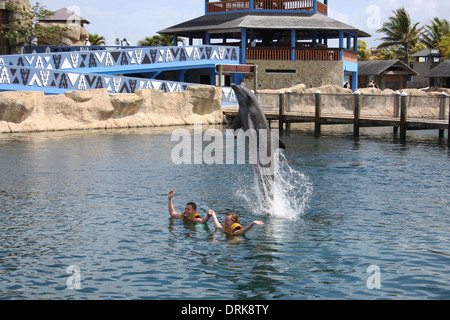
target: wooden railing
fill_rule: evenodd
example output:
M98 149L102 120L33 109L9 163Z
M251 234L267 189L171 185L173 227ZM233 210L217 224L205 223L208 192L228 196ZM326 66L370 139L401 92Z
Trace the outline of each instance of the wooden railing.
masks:
M270 10L299 10L312 11L314 7L314 0L255 0L255 9Z
M339 61L339 50L337 49L298 49L297 47L296 52L296 60L301 61Z
M251 48L247 49L247 60L291 60L291 49L289 48Z
M208 2L208 13L213 13L234 11L254 9L255 10L274 10L307 11L314 11L314 0L254 0L254 8L250 8L250 0L231 0L227 1ZM327 13L327 5L317 1L317 11L326 15Z
M295 57L296 61L339 61L339 49L324 49L302 48L295 48ZM248 48L247 53L246 60L291 60L291 56L292 48ZM357 56L357 52L352 52L352 56Z
M358 55L356 51L346 50L344 50L344 61L352 62L354 63L358 62Z
M318 1L317 4L317 12L322 13L322 14L326 15L328 14L327 5L325 5L325 4Z
M211 13L224 12L233 11L246 10L250 9L250 0L234 0L229 1L225 1L208 3L208 12Z

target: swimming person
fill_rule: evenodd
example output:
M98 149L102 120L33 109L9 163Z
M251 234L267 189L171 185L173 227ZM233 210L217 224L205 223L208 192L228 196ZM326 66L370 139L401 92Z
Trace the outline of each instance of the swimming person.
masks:
M208 216L202 219L200 215L196 212L197 208L196 204L192 202L187 203L185 207L185 211L181 214L178 214L175 210L173 204L172 198L174 197L175 191L175 187L172 191L171 189L168 196L168 207L169 213L172 217L176 218L180 218L184 220L185 221L189 221L198 224L202 223L206 223L210 218L209 214Z
M226 234L236 236L243 235L251 229L255 225L264 225L263 221L254 221L249 225L247 227L243 228L236 214L234 213L230 213L225 217L225 221L223 227L219 222L214 211L212 210L208 210L208 216L212 216L216 229L222 229L222 232Z

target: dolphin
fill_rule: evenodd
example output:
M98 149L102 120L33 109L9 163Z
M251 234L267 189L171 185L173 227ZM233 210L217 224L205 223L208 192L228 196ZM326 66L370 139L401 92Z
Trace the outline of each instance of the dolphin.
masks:
M274 169L274 153L278 148L285 149L284 143L274 136L269 127L268 122L261 106L254 92L244 86L232 84L232 88L236 95L239 105L238 113L233 121L232 128L236 134L236 130L243 129L246 133L250 130L250 135L256 134L256 141L258 141L257 163L253 165L259 188L264 211L270 209L273 199ZM265 158L261 159L261 149L266 152Z

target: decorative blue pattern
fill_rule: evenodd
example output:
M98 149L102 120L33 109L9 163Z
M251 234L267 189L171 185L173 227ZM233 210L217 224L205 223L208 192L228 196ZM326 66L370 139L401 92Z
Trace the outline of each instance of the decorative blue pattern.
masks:
M75 91L93 89L106 88L109 93L131 93L139 89L143 89L147 88L159 90L166 92L184 91L188 87L195 84L139 78L119 76L95 74L90 74L75 72L65 72L33 68L6 66L0 66L0 90L5 91L19 90L28 91L44 91L51 94L59 94L68 91Z
M37 54L15 55L0 56L0 65L4 65L34 68L48 70L57 70L83 72L121 74L141 72L160 71L177 68L203 68L207 66L214 67L216 63L225 64L239 64L239 51L236 47L214 46L189 46L187 47L144 47L122 50L110 50L75 52L68 52Z
M138 89L149 88L169 92L182 91L195 84L182 82L120 76L116 74L147 73L157 73L168 70L181 70L205 68L214 69L216 64L239 64L239 51L236 47L214 46L191 46L187 47L143 47L119 50L106 50L15 55L0 56L0 91L30 90L35 91L42 91L48 94L60 94L68 91L72 91L105 88L111 93L131 93ZM227 88L223 92L224 104L233 103L233 95Z

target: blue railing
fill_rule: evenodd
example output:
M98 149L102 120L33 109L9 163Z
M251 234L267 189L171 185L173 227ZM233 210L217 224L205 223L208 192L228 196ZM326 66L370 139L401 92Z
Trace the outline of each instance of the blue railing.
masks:
M131 49L111 50L76 52L68 52L37 54L14 55L0 56L0 65L8 65L22 67L27 67L48 70L61 70L68 71L75 70L78 72L91 72L102 73L121 74L162 70L190 68L201 68L207 66L215 66L215 64L239 64L239 51L237 47L214 46L183 46L181 47L143 47Z
M99 74L90 74L75 72L63 72L52 70L10 66L0 66L0 91L43 91L49 94L60 94L69 91L76 91L105 88L110 93L132 93L136 90L149 88L169 92L184 91L186 88L196 84L169 81L152 79L118 76Z
M62 94L68 91L78 91L94 89L107 89L110 94L123 93L132 93L139 89L152 89L164 91L165 93L185 91L188 87L199 84L192 83L130 77L98 74L90 74L74 72L64 72L32 68L9 66L0 66L0 91L43 91L47 94ZM228 87L224 87L222 91L223 105L237 104L236 98L232 89Z
M58 94L71 91L105 88L111 93L131 93L138 89L148 88L160 90L167 92L183 91L195 83L178 82L154 79L119 76L124 74L143 73L154 76L164 71L171 70L181 70L205 68L214 69L216 64L239 64L239 51L237 47L214 46L190 46L186 47L137 47L117 50L85 51L14 55L0 56L0 91L13 91L22 90L42 91L48 94ZM223 94L225 104L233 102L233 95L228 94L226 89Z

